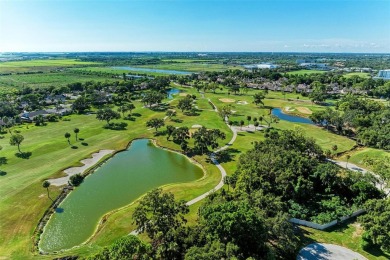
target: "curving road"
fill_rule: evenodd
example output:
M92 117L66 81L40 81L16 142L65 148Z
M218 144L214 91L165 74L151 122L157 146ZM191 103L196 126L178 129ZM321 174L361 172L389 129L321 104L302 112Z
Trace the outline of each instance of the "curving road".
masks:
M364 260L368 259L359 254L347 248L340 246L331 244L319 243L313 243L300 250L300 251L296 259L299 260L342 260L340 259L347 260Z

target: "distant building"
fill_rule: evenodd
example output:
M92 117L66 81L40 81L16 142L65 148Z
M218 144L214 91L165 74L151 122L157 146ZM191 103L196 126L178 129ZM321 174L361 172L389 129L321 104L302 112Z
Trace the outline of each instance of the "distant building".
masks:
M244 65L242 66L245 68L250 70L263 69L274 69L280 67L280 66L275 64L269 63L262 63L260 64Z
M390 69L386 69L388 70L379 70L378 75L375 77L373 78L376 79L390 80Z

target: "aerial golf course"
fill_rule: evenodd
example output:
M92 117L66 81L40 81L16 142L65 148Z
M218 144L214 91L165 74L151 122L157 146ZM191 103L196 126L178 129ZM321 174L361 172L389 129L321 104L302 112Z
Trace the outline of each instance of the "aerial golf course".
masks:
M164 191L172 192L178 200L189 201L213 189L221 180L221 173L207 154L183 154L183 149L167 135L166 126L187 127L191 136L202 126L208 129L219 129L225 136L218 141L218 148L210 149L210 153L227 144L237 131L237 137L225 151L225 157L219 161L229 177L235 173L240 155L251 149L254 143L265 139L268 126L278 131L285 130L297 131L314 140L325 151L331 151L334 159L353 163L361 167L367 167L363 162L365 157L389 157L388 153L379 149L356 146L356 141L319 127L312 123L301 123L298 118L306 118L314 112L324 110L323 106L311 102L309 98L296 94L269 91L260 105L254 103L254 95L261 90L250 90L245 93L233 94L222 84L215 90L199 91L190 84L179 84L172 79L169 88L178 92L161 100L161 110L146 106L141 100L142 96L131 101L135 107L131 112L131 120L113 118L112 123L126 122L127 126L119 130L105 128L106 121L96 119L97 108L91 108L88 113L64 115L57 121L38 126L33 123L17 124L2 132L0 142L1 156L8 160L1 166L0 187L0 258L23 259L48 258L73 255L86 256L97 252L103 247L135 230L136 226L131 219L140 197L153 188L162 187ZM113 82L117 79L100 76L78 74L73 71L103 71L98 63L60 60L47 62L15 62L0 67L0 71L8 72L23 71L36 67L45 71L40 83L38 74L17 76L13 75L0 77L0 86L3 91L8 88L19 89L18 84L23 81L26 86L38 87L53 84L66 85L72 80L84 82L92 79ZM82 173L87 176L79 187L75 187L54 212L42 231L37 233L37 226L54 199L60 194L64 186L51 185L46 189L41 186L44 181L65 177L64 170L83 165L80 161L102 150L113 150ZM320 231L304 227L301 238L302 246L311 241L336 243L358 252L370 259L375 259L374 255L360 249L357 242L361 237L361 228L353 220L329 231ZM205 70L203 65L185 61L177 64L164 64L153 68L199 71ZM183 112L178 108L179 101L191 94L194 109L191 114ZM200 202L190 205L187 225L192 225L197 218ZM20 153L27 156L18 156L18 147L9 143L12 134L21 134L24 138L20 145ZM298 119L285 120L281 117L268 125L269 116L280 108L279 112ZM232 112L227 123L217 112L228 106ZM146 125L152 119L162 119L165 125L156 129ZM62 72L45 72L58 67L71 68ZM80 227L71 223L78 218L77 224L85 226L82 233L77 231ZM166 116L167 110L175 110L177 115L170 117ZM220 71L226 67L215 64L214 69ZM187 140L189 148L195 144L192 138ZM109 108L116 111L118 106L110 103ZM47 82L55 75L57 81ZM71 133L69 138L64 137L64 133ZM88 210L86 215L77 211ZM75 128L80 129L76 137ZM62 229L69 227L66 234ZM259 122L258 127L253 126L255 122ZM96 65L93 70L87 67ZM140 238L147 239L142 233ZM69 100L69 106L75 100ZM379 259L387 258L383 254ZM227 184L222 189L229 189Z

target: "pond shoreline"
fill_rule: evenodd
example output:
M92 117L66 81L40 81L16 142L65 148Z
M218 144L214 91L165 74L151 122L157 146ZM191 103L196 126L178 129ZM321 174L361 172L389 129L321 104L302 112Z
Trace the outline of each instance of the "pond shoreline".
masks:
M37 226L33 233L33 252L37 252L42 255L53 255L73 249L86 244L92 240L101 229L109 216L118 211L128 207L132 205L145 195L146 193L141 196L137 198L132 202L122 207L113 210L103 215L97 225L95 230L91 236L84 242L79 245L75 246L71 248L52 252L45 252L39 248L39 244L41 237L48 222L55 212L57 207L61 204L74 188L73 186L68 185L63 188L61 192L45 212L39 221ZM134 139L130 140L124 149L116 150L111 150L114 151L104 156L98 161L93 165L89 165L89 168L82 173L83 176L86 177L93 173L106 162L113 157L118 153L128 150L133 142L137 140L146 139L152 142L155 147L164 150L171 152L176 153L185 157L191 163L195 165L201 169L204 175L199 179L195 180L196 181L202 180L207 176L207 172L203 165L194 159L189 157L185 154L178 150L173 149L160 145L156 139L152 138L139 137ZM163 187L171 184L166 184L158 187ZM66 169L74 168L75 167L70 167ZM86 159L82 159L81 161Z

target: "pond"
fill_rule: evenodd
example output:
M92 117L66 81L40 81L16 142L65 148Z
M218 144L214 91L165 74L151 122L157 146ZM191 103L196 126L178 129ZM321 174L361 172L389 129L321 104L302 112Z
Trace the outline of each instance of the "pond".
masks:
M134 140L130 147L125 151L118 153L85 179L83 184L76 188L68 196L60 205L47 224L41 237L39 248L45 252L52 252L64 249L68 249L83 243L94 233L98 223L104 214L129 204L142 195L154 188L171 183L191 182L202 177L203 173L202 169L191 162L185 156L156 147L150 140L146 139Z
M173 99L174 97L174 95L176 95L180 93L180 90L175 88L170 88L172 89L167 90L168 99Z
M314 124L313 121L312 121L308 118L296 116L283 113L283 111L279 108L275 108L273 109L272 110L272 114L276 116L282 120L285 120L290 122L299 123L310 124Z
M127 66L116 66L112 67L109 67L113 69L124 70L134 71L143 72L150 72L168 74L172 74L185 75L189 75L192 73L190 72L183 71L171 70L158 69L148 68L135 67Z

